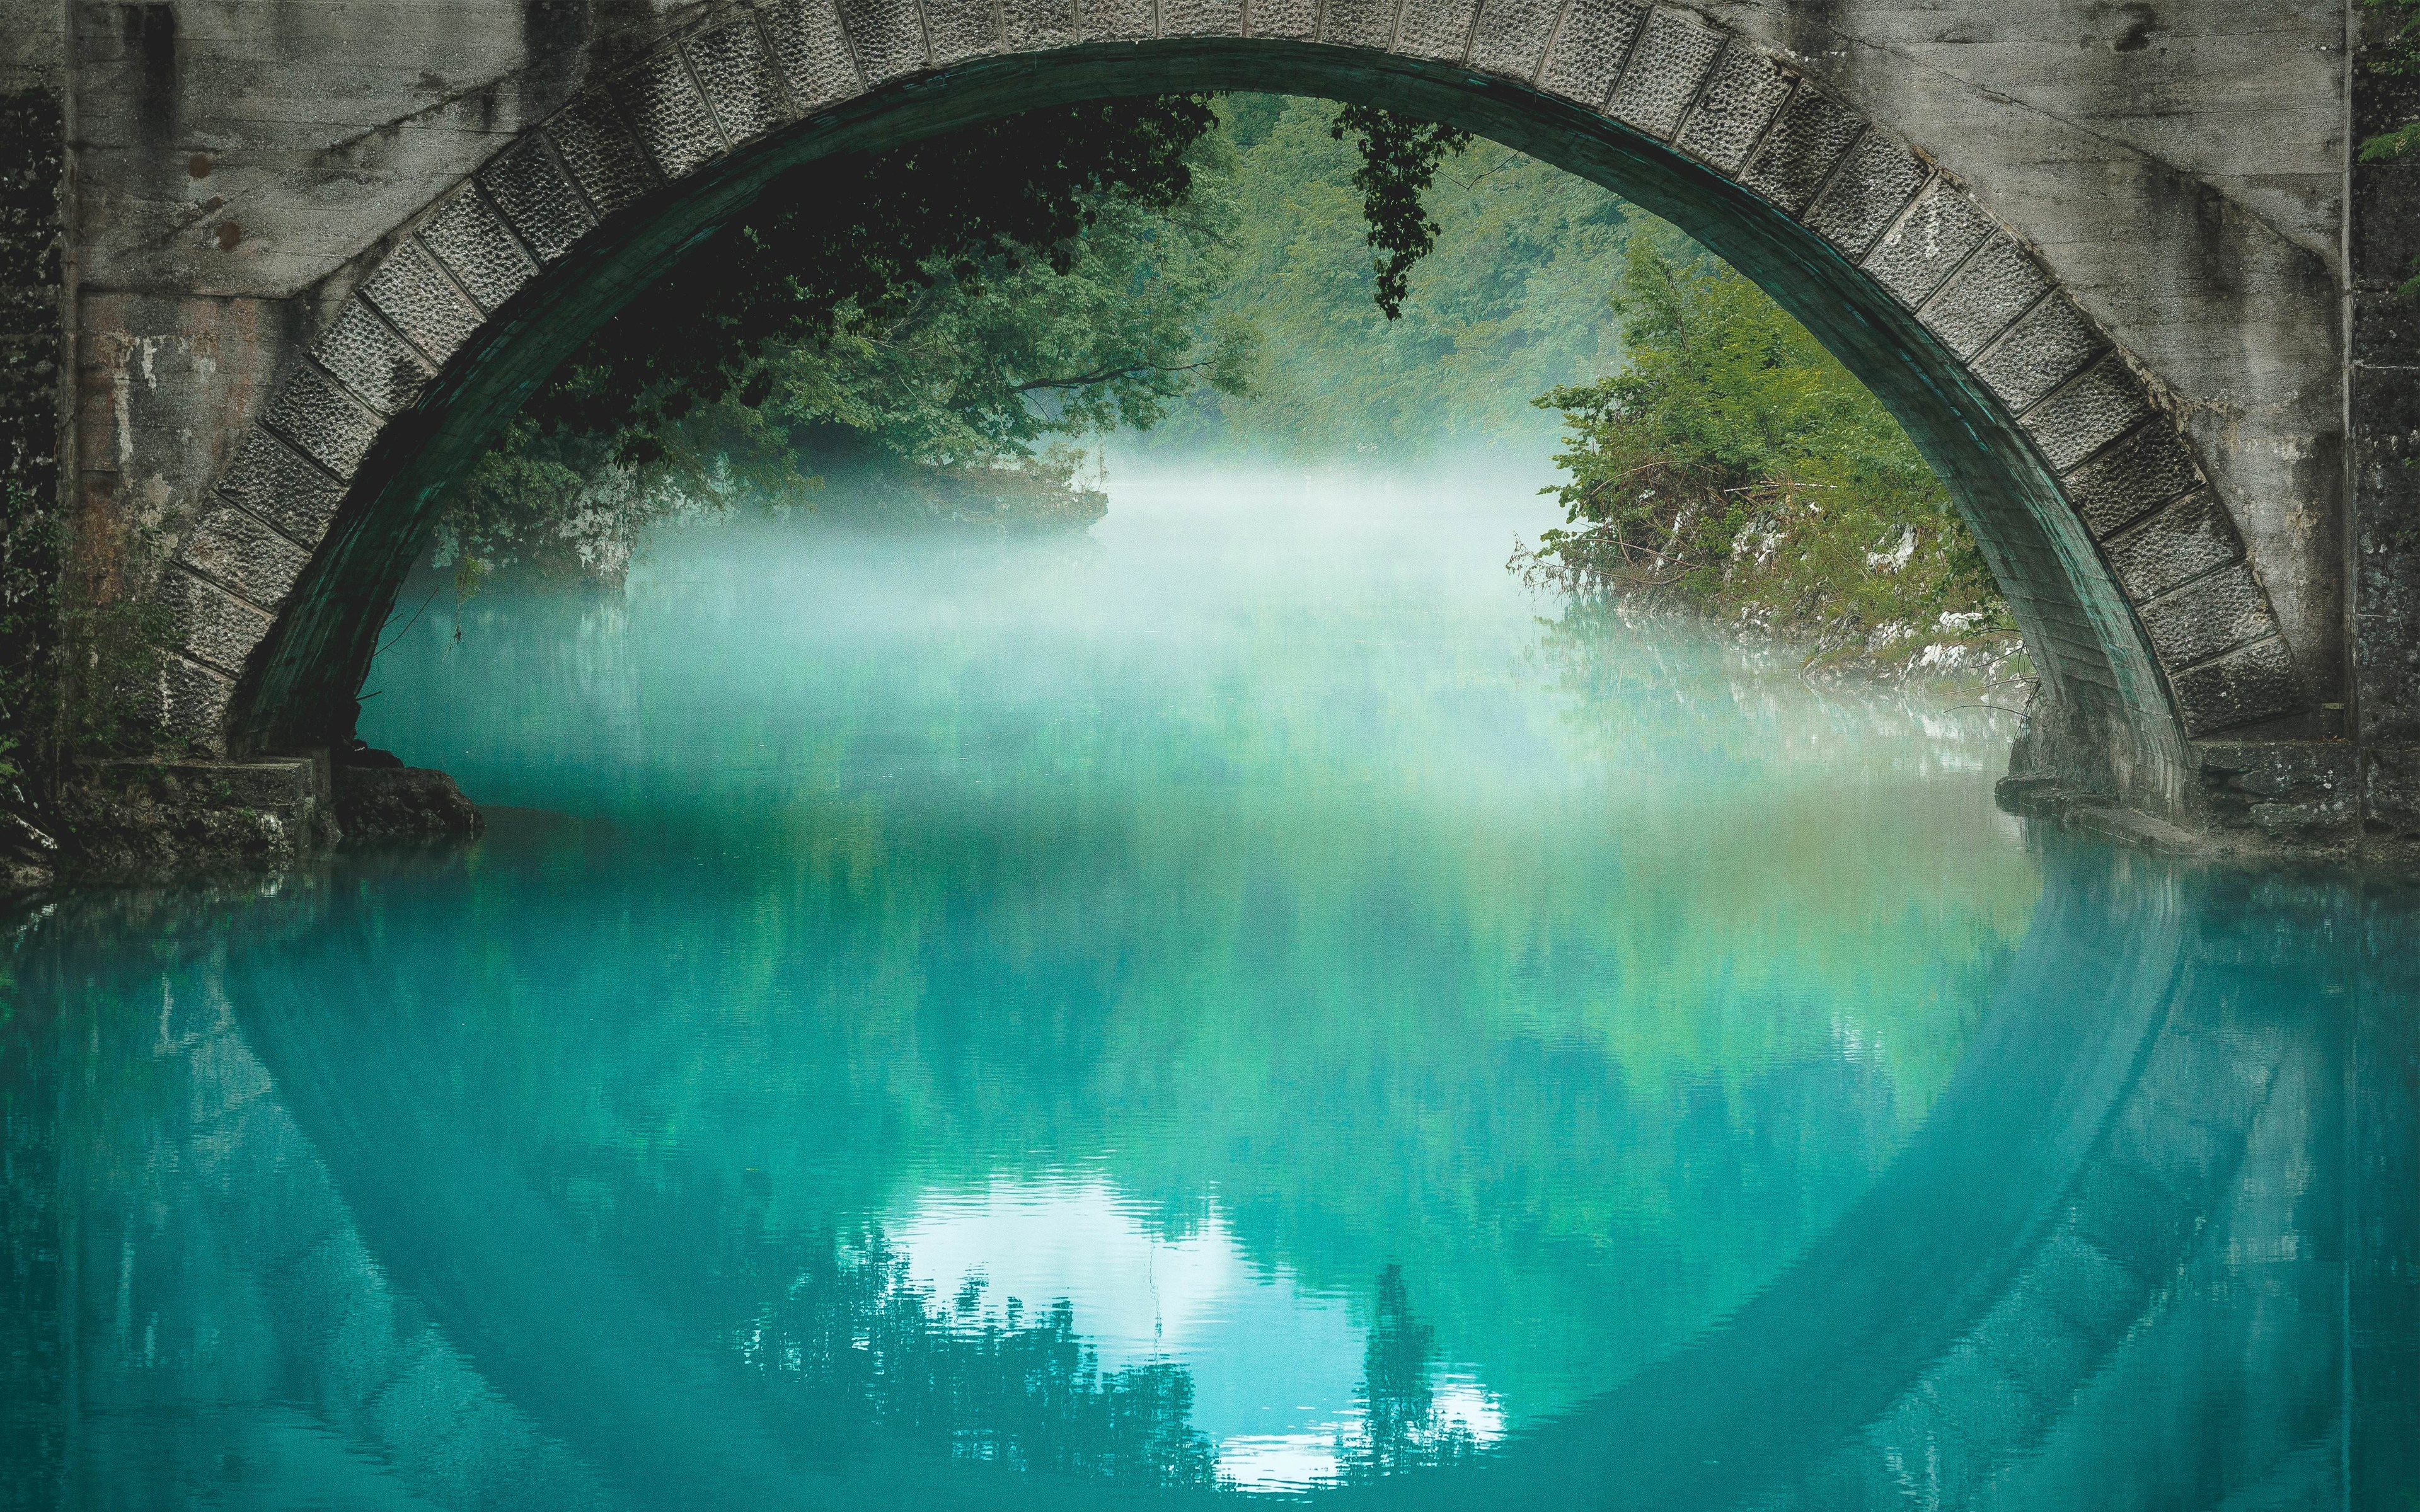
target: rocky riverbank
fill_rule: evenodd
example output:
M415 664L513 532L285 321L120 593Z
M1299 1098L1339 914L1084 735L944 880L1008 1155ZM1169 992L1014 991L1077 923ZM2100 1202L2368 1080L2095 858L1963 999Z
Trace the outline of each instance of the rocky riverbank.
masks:
M332 761L325 754L223 763L118 761L88 764L41 815L14 808L0 813L0 892L23 895L59 887L169 884L213 876L280 872L344 849L433 839L473 840L485 828L479 811L444 772L406 766L389 753L362 748Z

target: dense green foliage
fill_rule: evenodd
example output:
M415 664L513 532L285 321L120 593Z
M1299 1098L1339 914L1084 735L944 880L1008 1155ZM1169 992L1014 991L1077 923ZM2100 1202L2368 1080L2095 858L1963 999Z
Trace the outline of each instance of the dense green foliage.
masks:
M1435 163L1435 183L1419 198L1435 244L1410 278L1400 319L1388 320L1379 304L1386 267L1371 257L1368 156L1335 134L1336 108L1321 100L1236 94L1218 101L1233 157L1204 162L1198 179L1219 188L1243 210L1233 233L1233 278L1211 303L1212 316L1255 331L1262 357L1244 393L1199 391L1145 442L1158 451L1268 452L1299 458L1382 455L1397 460L1484 446L1542 452L1553 429L1528 403L1543 388L1609 370L1620 361L1619 328L1603 298L1620 273L1621 249L1637 213L1600 188L1488 141Z
M1470 133L1439 124L1407 120L1372 107L1348 105L1340 111L1330 128L1331 140L1342 142L1350 131L1357 136L1362 163L1353 176L1353 185L1363 193L1369 244L1384 255L1374 263L1374 304L1388 320L1399 319L1407 296L1410 268L1435 249L1438 227L1424 200L1443 159L1466 153L1474 139Z
M1554 389L1536 402L1559 410L1569 430L1560 496L1571 528L1547 532L1534 554L1515 561L1534 580L1570 591L1660 595L1790 633L1872 650L1915 634L1990 639L2010 627L1985 562L1954 510L1945 486L1880 403L1798 324L1744 277L1673 234L1634 238L1612 307L1623 317L1629 363L1592 383Z
M1195 193L1188 155L1216 121L1202 98L1174 96L1074 106L964 130L889 153L818 161L783 174L758 201L608 323L557 374L445 505L438 555L466 567L516 559L556 571L613 578L645 527L684 512L722 506L737 493L794 500L831 471L909 476L931 506L946 512L1021 488L1048 513L1073 511L1066 460L1035 454L1046 439L1150 425L1172 398L1199 382L1235 387L1249 351L1240 331L1198 316L1224 272L1218 249L1230 213L1220 195Z

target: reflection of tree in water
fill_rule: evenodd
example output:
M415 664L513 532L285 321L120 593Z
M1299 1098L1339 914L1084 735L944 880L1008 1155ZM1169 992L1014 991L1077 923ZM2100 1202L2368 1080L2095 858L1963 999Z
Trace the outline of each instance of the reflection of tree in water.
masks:
M1093 1477L1160 1488L1218 1488L1218 1446L1189 1424L1195 1386L1184 1365L1162 1361L1107 1370L1079 1335L1067 1300L1032 1311L1012 1298L989 1306L979 1276L946 1299L910 1278L908 1257L871 1227L847 1239L813 1245L786 1292L736 1331L735 1341L745 1363L821 1396L844 1397L866 1426L939 1446L954 1456L1046 1474ZM1413 1313L1399 1264L1381 1273L1365 1351L1359 1418L1336 1441L1339 1473L1347 1484L1455 1462L1479 1449L1470 1427L1438 1409L1433 1387L1434 1329Z
M1092 1476L1151 1486L1205 1488L1215 1485L1216 1447L1189 1424L1194 1384L1184 1366L1163 1361L1107 1371L1078 1335L1068 1302L1029 1314L1015 1298L986 1310L979 1279L947 1301L909 1278L907 1257L870 1227L849 1240L805 1247L809 1256L786 1292L737 1331L737 1344L749 1365L860 1405L869 1426L947 1446L952 1456L1047 1473Z
M1452 1463L1474 1453L1478 1445L1469 1426L1438 1411L1433 1388L1434 1328L1412 1313L1400 1264L1388 1263L1378 1277L1376 1302L1365 1349L1361 1420L1356 1431L1341 1436L1338 1456L1342 1477L1348 1483L1367 1482L1399 1472Z

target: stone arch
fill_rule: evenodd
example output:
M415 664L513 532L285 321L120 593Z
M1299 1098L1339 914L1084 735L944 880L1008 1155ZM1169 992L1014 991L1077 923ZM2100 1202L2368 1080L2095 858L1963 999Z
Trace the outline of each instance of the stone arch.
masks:
M2281 718L2304 706L2302 682L2242 538L2148 372L2082 310L2018 229L1998 224L1963 184L1773 51L1691 10L1628 0L752 0L696 8L426 207L368 262L251 425L161 583L177 640L158 687L161 722L195 747L217 752L310 748L349 735L358 686L441 487L577 341L787 166L828 153L879 148L979 119L1063 100L1166 90L1254 88L1360 100L1466 126L1602 183L1680 224L1767 288L1876 392L1947 480L2007 593L2045 679L2039 738L2068 779L2158 812L2181 807L2188 739Z

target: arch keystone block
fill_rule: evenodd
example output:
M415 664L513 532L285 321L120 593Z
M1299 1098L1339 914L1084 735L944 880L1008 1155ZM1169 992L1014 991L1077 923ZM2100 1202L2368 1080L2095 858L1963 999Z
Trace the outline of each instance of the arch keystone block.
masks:
M1324 40L1343 45L1385 49L1393 42L1397 0L1324 0L1321 36ZM1084 0L1088 8L1106 0Z
M1160 0L1160 29L1163 36L1206 36L1237 37L1244 35L1246 22L1245 0Z
M1246 34L1256 38L1288 39L1311 39L1317 35L1319 21L1317 0L1246 0Z
M1458 63L1464 59L1476 18L1477 0L1404 0L1394 50L1405 54Z

